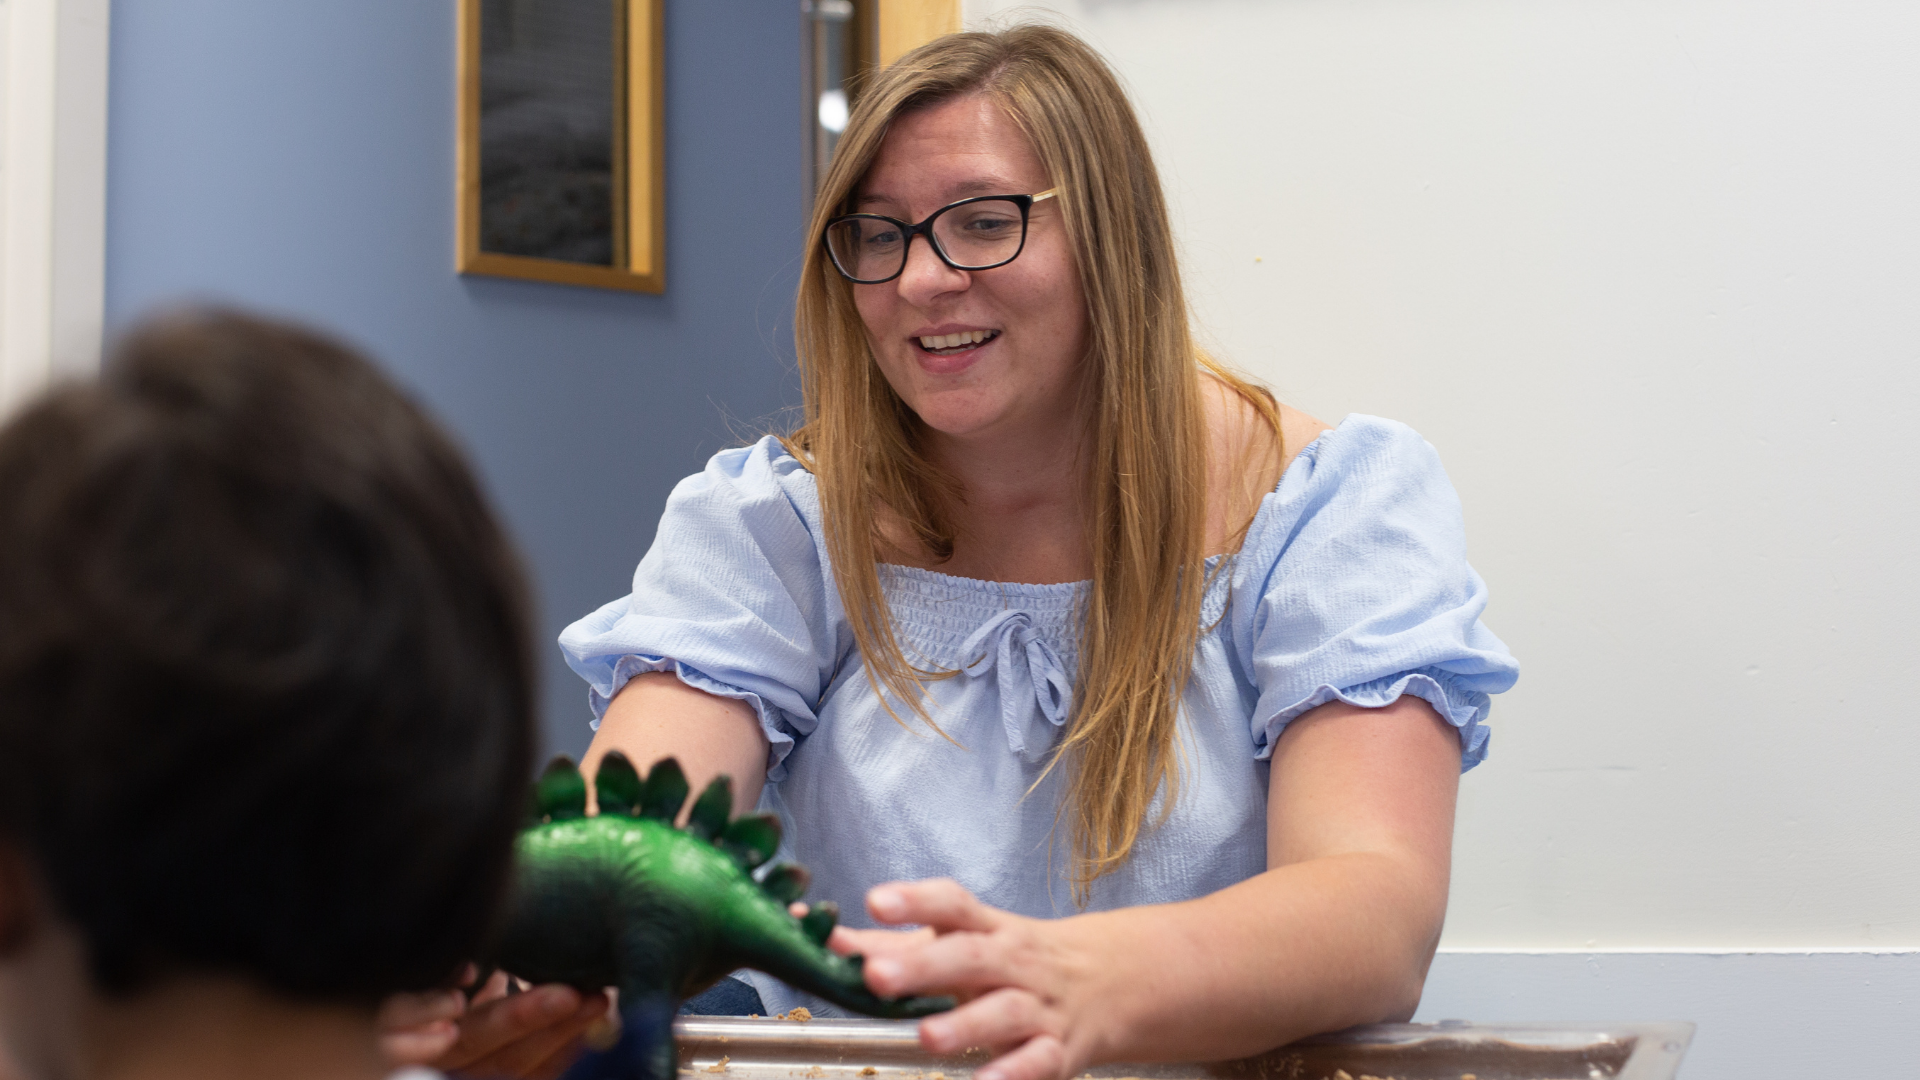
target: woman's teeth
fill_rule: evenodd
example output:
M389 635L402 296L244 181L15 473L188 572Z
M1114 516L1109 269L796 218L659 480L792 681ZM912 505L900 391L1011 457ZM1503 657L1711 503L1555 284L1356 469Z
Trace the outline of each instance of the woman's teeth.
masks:
M944 335L918 337L918 342L923 349L929 352L946 354L961 351L973 347L998 335L998 331L976 330Z

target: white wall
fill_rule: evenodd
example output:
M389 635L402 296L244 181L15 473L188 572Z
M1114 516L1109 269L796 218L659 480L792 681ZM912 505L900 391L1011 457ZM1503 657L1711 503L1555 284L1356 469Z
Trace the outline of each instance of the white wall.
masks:
M1409 421L1440 449L1467 507L1472 556L1493 589L1488 621L1523 661L1520 687L1496 702L1492 760L1465 780L1447 948L1920 946L1920 724L1913 719L1920 496L1920 108L1920 7L1895 0L1582 0L1066 0L1053 6L1112 59L1135 93L1168 183L1203 328L1226 356L1326 420L1364 411ZM969 24L1014 5L973 0Z
M59 373L92 369L100 348L104 288L107 79L109 0L0 0L0 415Z
M1418 1019L1699 1022L1687 1080L1780 1075L1905 1075L1920 1051L1920 737L1910 683L1920 657L1920 423L1920 6L1888 0L1056 0L1051 10L1108 54L1133 90L1170 193L1203 330L1221 353L1323 419L1363 411L1407 420L1438 446L1466 505L1472 557L1494 591L1487 620L1521 658L1521 685L1495 703L1493 757L1464 781L1448 929ZM969 26L1018 10L1005 0L968 0Z

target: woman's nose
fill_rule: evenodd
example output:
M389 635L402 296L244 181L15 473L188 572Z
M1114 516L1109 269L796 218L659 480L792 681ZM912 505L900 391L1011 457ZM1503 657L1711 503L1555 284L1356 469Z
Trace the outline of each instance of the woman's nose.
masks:
M949 267L933 249L931 242L926 236L919 236L909 245L905 267L898 280L901 297L911 303L918 304L945 293L963 290L970 284L971 274Z

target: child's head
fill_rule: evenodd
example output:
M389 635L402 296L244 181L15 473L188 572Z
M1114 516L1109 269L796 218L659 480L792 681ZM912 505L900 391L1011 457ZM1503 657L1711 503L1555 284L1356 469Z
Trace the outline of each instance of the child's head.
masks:
M175 975L236 975L289 998L368 1005L390 992L444 983L481 944L503 888L532 752L533 667L516 560L461 456L443 433L365 360L307 330L214 312L154 322L127 338L97 380L55 390L0 429L0 844L32 869L61 918L78 932L93 987L106 996L129 996ZM0 896L0 959L21 934L21 903Z

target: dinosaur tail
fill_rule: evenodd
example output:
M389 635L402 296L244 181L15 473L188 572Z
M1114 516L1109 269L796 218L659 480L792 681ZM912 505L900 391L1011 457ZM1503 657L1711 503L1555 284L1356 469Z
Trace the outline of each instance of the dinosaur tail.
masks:
M899 998L883 998L873 993L864 982L861 956L845 957L822 950L820 956L798 956L787 954L752 964L794 987L856 1012L885 1019L908 1019L926 1016L952 1009L956 1003L952 997L919 996Z
M740 943L740 961L785 981L792 986L859 1013L888 1019L915 1018L949 1010L956 1004L950 997L912 997L892 999L877 996L865 985L862 956L842 956L829 950L825 944L838 917L837 907L829 902L814 904L805 916L795 921L782 910L777 918L757 921L759 933Z

